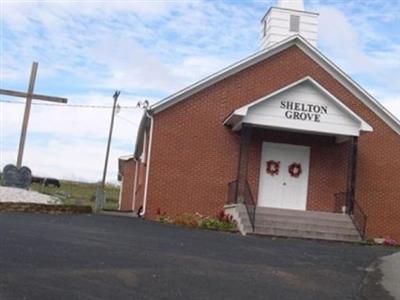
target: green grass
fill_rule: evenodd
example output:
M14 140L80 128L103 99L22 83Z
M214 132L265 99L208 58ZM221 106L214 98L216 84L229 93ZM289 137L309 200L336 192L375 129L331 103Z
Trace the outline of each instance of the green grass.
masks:
M52 186L48 187L43 186L37 183L32 183L31 189L42 193L50 195L55 196L60 199L63 204L91 205L94 209L94 203L96 191L96 183L88 183L69 181L60 181L62 187L58 188ZM119 187L115 185L106 185L106 200L105 209L118 209Z

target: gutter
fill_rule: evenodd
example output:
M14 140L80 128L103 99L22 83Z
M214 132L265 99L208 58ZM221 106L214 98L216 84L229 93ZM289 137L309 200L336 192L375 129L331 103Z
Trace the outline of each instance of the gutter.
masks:
M118 206L118 210L121 210L122 197L123 189L123 177L122 177L120 189L119 195Z
M146 115L151 121L150 126L150 130L149 143L147 156L146 175L145 180L144 195L143 204L143 208L140 215L143 216L145 215L147 202L148 188L149 173L150 169L151 155L152 143L153 133L154 121L153 117L146 108Z
M138 161L135 157L134 159L135 163L135 169L134 182L133 189L132 206L132 211L134 211L135 204L136 200L137 181L138 181Z

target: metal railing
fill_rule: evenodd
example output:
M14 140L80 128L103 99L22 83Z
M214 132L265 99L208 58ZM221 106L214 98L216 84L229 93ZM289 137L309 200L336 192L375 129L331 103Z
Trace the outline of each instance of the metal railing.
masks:
M238 182L236 179L235 181L229 182L228 185L228 199L227 204L236 204L237 202L237 196L236 198L237 190L237 186Z
M246 179L243 203L245 204L246 208L252 228L252 229L254 233L255 225L256 209L256 205L249 185Z
M367 221L367 216L361 207L358 203L358 202L354 200L353 203L353 210L351 215L353 222L358 230L360 234L363 239L365 238L366 227Z
M359 204L355 199L350 196L348 192L339 192L335 194L335 207L338 208L344 206L346 207L346 212L350 217L353 223L363 239L365 238L366 226L368 217L363 210Z
M248 213L249 220L252 227L252 231L254 232L255 225L256 205L249 185L246 179L244 190L242 195L238 197L238 188L239 188L237 179L234 181L230 182L228 185L228 204L230 204L241 203L245 205L247 213Z

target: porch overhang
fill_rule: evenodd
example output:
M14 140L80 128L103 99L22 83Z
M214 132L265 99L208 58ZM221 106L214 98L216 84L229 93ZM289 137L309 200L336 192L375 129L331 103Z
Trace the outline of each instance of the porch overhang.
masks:
M280 130L311 133L315 134L332 135L337 137L350 136L358 136L363 132L370 132L374 129L365 121L313 79L310 77L306 77L283 88L235 110L224 121L224 125L231 127L233 131L237 131L241 130L243 124L248 124L254 127L268 128Z

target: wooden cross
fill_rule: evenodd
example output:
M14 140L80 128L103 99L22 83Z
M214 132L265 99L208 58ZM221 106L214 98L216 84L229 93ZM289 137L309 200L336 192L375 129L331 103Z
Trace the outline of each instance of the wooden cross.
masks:
M32 101L33 99L38 100L53 102L62 103L67 103L67 99L65 98L49 96L44 95L34 94L34 89L37 72L38 66L38 62L33 62L31 72L28 90L27 93L23 92L16 91L3 89L0 89L0 94L4 95L11 96L26 98L25 108L24 115L21 132L18 154L17 162L16 167L20 168L22 164L23 155L25 143L28 124L30 113Z

